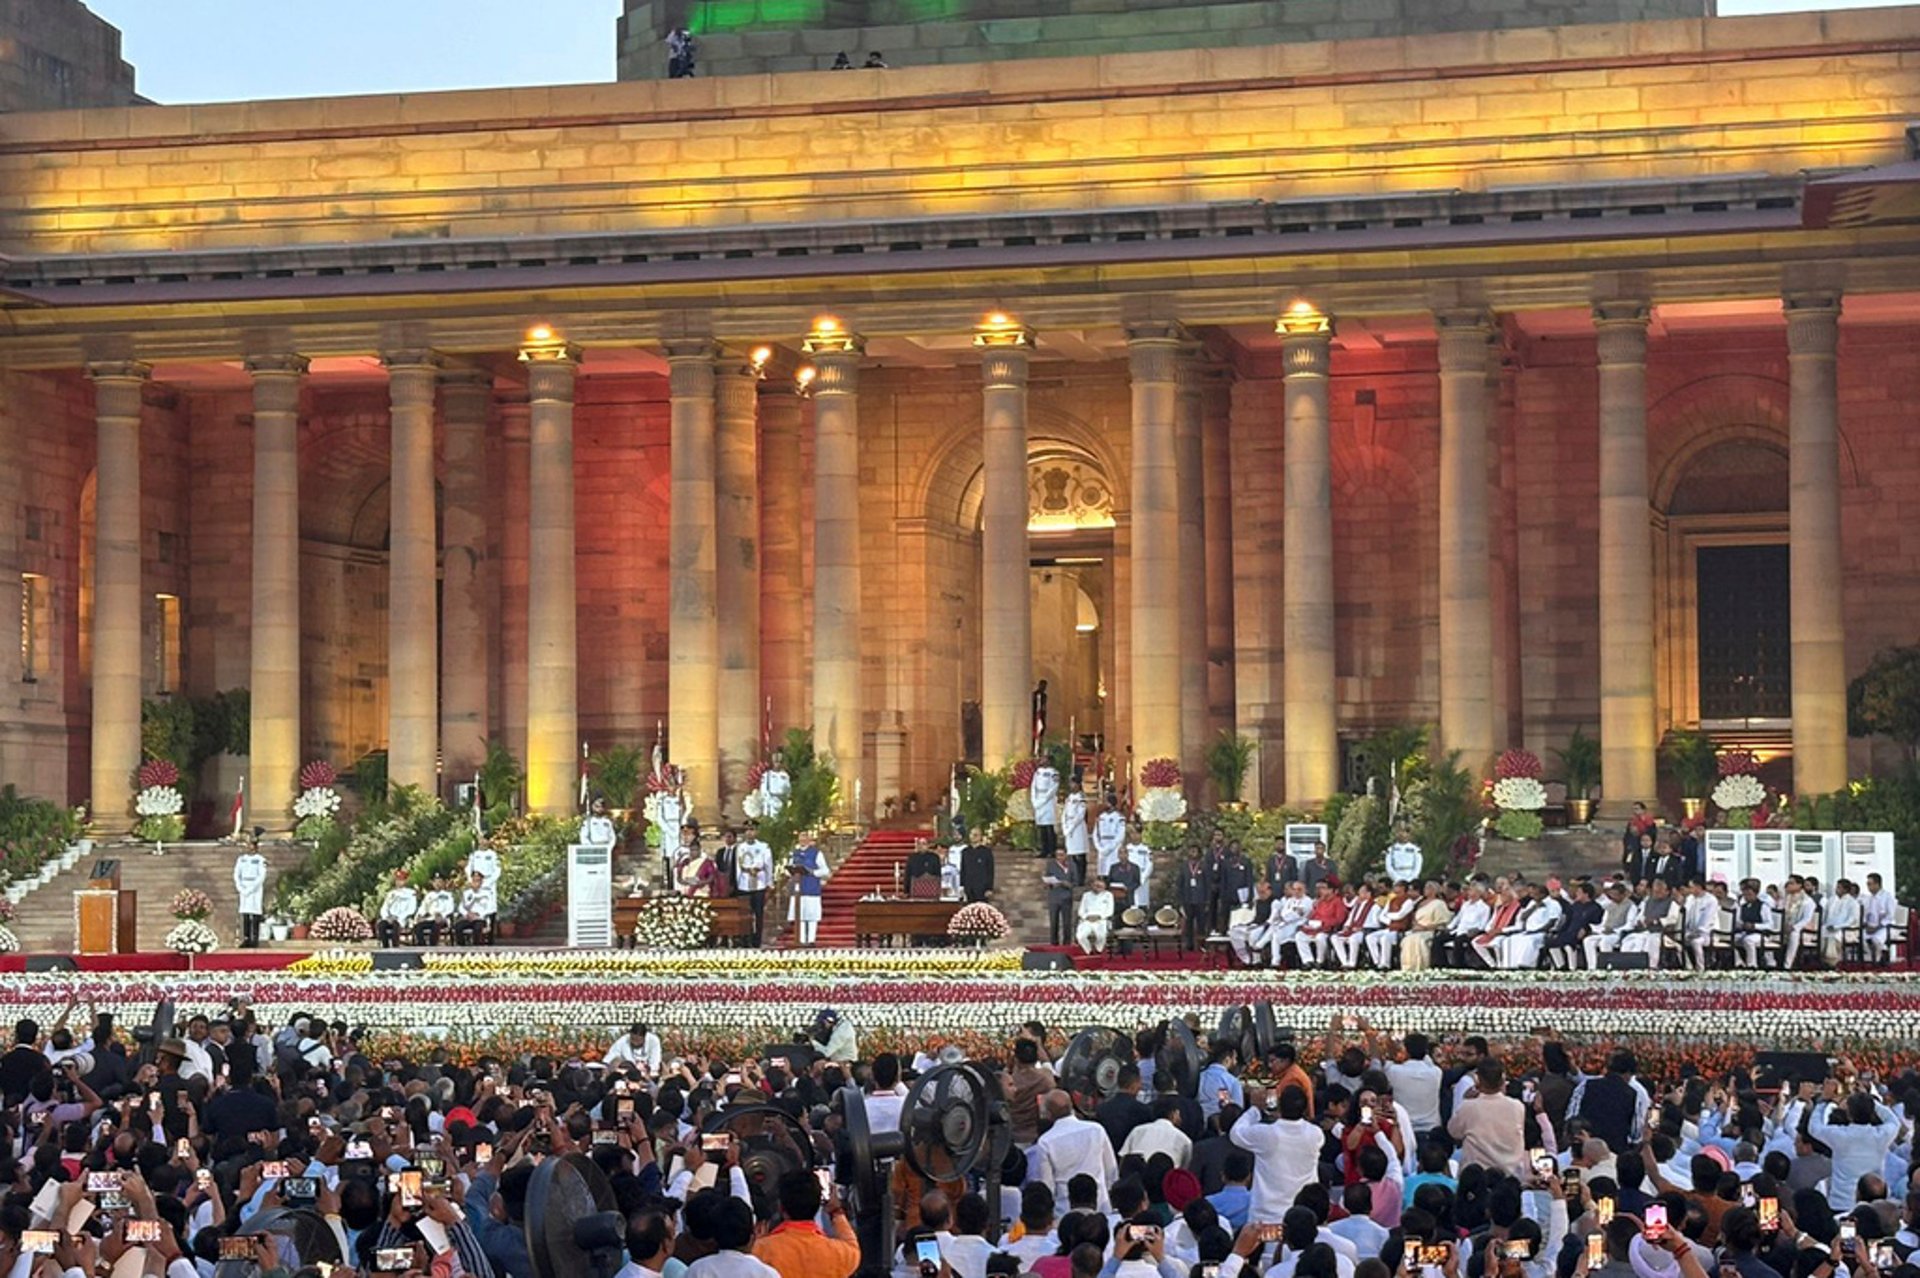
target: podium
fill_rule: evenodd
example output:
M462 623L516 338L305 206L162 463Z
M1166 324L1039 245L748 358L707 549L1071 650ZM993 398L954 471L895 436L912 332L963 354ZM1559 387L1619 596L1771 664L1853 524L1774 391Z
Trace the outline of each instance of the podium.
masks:
M137 949L138 893L120 888L120 866L117 860L106 859L95 864L87 886L74 892L76 952L82 954L134 953Z

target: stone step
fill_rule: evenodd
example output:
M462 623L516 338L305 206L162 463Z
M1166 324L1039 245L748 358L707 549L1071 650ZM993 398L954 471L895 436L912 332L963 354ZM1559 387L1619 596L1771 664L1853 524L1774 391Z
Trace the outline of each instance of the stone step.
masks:
M94 853L21 900L13 928L23 950L38 953L71 953L75 947L74 891L85 887L92 862L107 856L121 859L121 888L139 893L138 948L143 951L162 951L165 936L175 924L170 908L173 895L185 887L197 888L211 899L214 911L207 920L226 949L239 943L238 895L232 884L232 865L241 851L236 845L213 842L184 842L166 845L165 855L154 856L150 844L95 845ZM304 859L307 845L271 842L260 845L269 867L266 895L270 903L278 875Z

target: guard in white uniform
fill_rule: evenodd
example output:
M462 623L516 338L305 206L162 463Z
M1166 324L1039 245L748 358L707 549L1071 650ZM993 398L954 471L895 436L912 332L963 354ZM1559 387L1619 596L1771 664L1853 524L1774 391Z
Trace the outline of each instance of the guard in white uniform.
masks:
M1041 763L1030 782L1029 794L1038 836L1037 855L1050 859L1059 844L1059 773L1050 764Z
M1087 861L1090 844L1085 798L1082 792L1076 790L1068 794L1063 806L1062 829L1066 847L1077 885L1086 883Z
M375 929L377 939L381 948L391 948L404 941L409 926L419 910L419 895L408 881L406 869L395 869L392 886L383 899Z
M247 850L237 858L233 872L233 883L238 895L242 934L242 948L258 948L261 926L264 915L264 888L268 871L267 863L258 850L258 842L263 830L257 827L253 832Z
M1109 874L1124 850L1127 834L1127 823L1125 815L1117 806L1110 805L1103 807L1095 823L1092 836L1097 855L1096 870L1103 877Z
M770 848L759 836L757 822L748 821L746 838L737 845L735 863L735 890L748 901L753 920L753 945L762 945L766 897L772 886L773 860Z

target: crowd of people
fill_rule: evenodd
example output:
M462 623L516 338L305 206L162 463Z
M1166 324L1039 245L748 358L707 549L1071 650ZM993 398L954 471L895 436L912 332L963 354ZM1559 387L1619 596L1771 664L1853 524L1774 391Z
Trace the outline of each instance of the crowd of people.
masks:
M593 1060L401 1058L367 1052L346 1025L307 1014L267 1027L238 1001L142 1048L104 1015L86 1029L21 1021L0 1068L6 1150L0 1154L0 1274L8 1278L302 1278L385 1273L422 1278L535 1278L528 1192L541 1161L578 1154L603 1172L624 1225L622 1278L1260 1278L1920 1278L1909 1259L1920 1242L1913 1120L1920 1107L1920 1075L1858 1072L1844 1059L1801 1057L1787 1078L1745 1068L1722 1076L1641 1077L1631 1054L1614 1050L1591 1076L1552 1035L1499 1059L1482 1038L1389 1037L1344 1014L1320 1037L1278 1040L1249 1060L1240 1041L1211 1042L1189 1016L1203 1061L1168 1053L1169 1025L1143 1028L1098 1093L1092 1075L1064 1073L1065 1033L1030 1023L995 1058L976 1062L1000 1096L1006 1158L946 1181L923 1179L904 1158L884 1170L896 1246L888 1253L855 1226L848 1188L860 1179L846 1121L855 1104L875 1131L899 1127L910 1083L959 1054L862 1055L852 1020L827 1009L793 1039L743 1059L669 1053L648 1025L632 1025ZM711 1120L748 1104L776 1107L808 1146L781 1176L757 1167ZM313 1225L305 1234L282 1223L290 1211Z

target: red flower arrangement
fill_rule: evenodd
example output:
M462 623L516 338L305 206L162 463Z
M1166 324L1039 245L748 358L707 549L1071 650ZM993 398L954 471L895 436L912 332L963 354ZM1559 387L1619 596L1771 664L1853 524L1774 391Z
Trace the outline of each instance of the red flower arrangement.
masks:
M1499 780L1519 778L1540 779L1543 774L1542 762L1532 751L1516 748L1505 751L1495 763L1495 778Z
M155 787L169 787L177 785L180 779L179 769L172 761L164 759L150 759L141 765L137 774L138 788L143 790Z
M650 772L647 778L647 787L649 792L658 793L677 792L685 787L686 781L685 769L673 764L666 764L658 777Z
M338 770L327 761L315 759L303 765L298 774L298 783L302 790L331 787L338 781Z
M1016 791L1028 789L1041 764L1039 759L1022 759L1012 765L1010 776L1011 788Z
M1148 788L1179 788L1183 785L1182 773L1176 761L1170 758L1161 757L1148 760L1141 771L1141 784Z
M1722 778L1739 775L1756 776L1760 769L1759 760L1748 750L1730 750L1720 754L1717 759L1718 775Z

